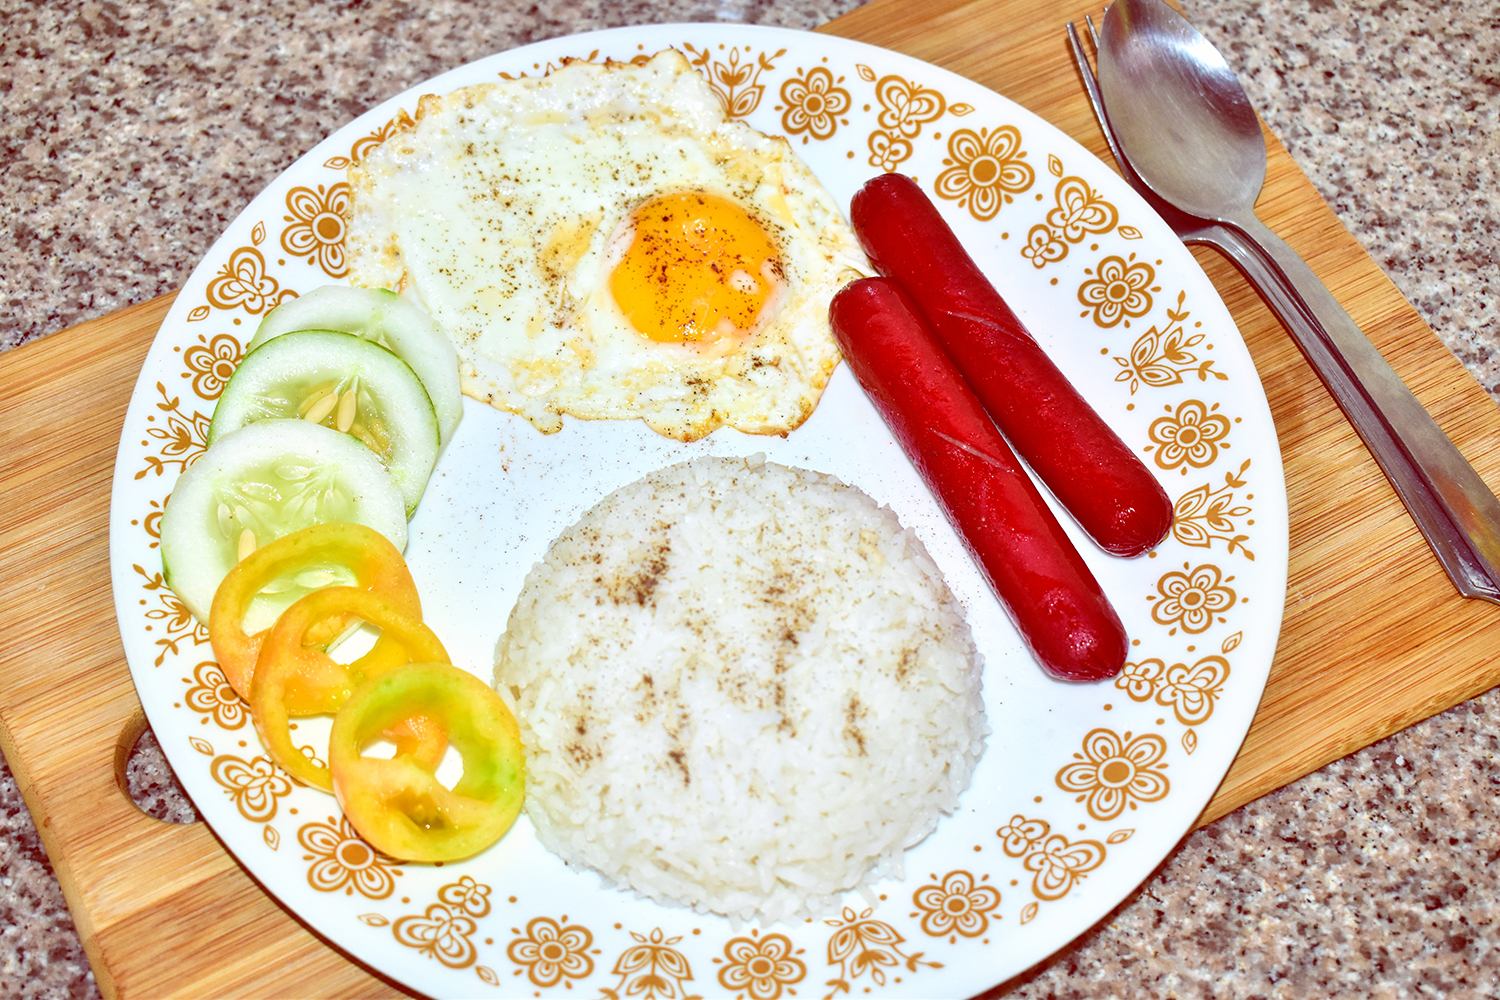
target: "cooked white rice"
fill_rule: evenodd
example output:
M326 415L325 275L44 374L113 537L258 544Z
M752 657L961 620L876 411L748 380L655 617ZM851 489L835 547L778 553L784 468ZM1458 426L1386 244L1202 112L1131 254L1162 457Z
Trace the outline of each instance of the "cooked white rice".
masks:
M661 470L609 495L560 536L529 574L497 650L496 683L515 697L527 754L527 811L543 844L565 860L659 902L765 922L826 913L843 892L902 872L902 852L927 836L967 786L985 736L979 658L960 607L918 539L864 493L825 475L753 460L708 458Z

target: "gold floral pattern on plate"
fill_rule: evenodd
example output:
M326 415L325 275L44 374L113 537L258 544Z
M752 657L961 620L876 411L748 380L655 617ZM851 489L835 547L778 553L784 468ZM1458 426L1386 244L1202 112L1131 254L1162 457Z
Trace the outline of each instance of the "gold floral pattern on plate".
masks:
M682 935L668 935L659 926L646 935L631 931L630 936L635 942L620 955L610 973L620 978L614 986L601 988L601 994L611 1000L623 1000L628 997L638 997L642 1000L702 1000L700 995L688 992L687 983L693 980L691 965L685 955L674 946L681 942Z
M286 196L286 207L289 214L283 217L288 224L281 232L280 245L287 253L317 265L328 278L342 278L348 271L345 249L346 224L345 217L353 200L348 183L340 182L326 188L320 183L315 188L304 186L293 187Z
M1167 323L1153 326L1133 343L1128 357L1116 356L1113 360L1123 369L1115 375L1115 381L1128 383L1131 396L1143 386L1162 387L1182 384L1185 376L1196 375L1199 381L1206 382L1211 378L1225 382L1229 376L1214 367L1214 360L1200 357L1197 350L1212 350L1212 344L1206 344L1201 322L1195 321L1193 331L1187 331L1186 322L1192 313L1184 308L1186 292L1179 292L1175 309L1167 308Z
M306 875L307 883L319 892L335 893L341 890L348 896L357 891L365 898L377 900L389 897L395 889L395 878L402 874L395 860L382 855L361 838L344 816L329 816L326 822L308 822L298 828L297 840L308 853L302 856L302 861L311 862Z
M971 872L962 869L949 872L940 879L933 873L934 883L922 886L913 893L913 901L921 915L920 925L923 932L933 937L948 937L953 944L958 936L973 938L980 937L989 929L991 914L1001 903L1002 897L1000 890L984 883L990 876L984 875L977 880Z
M139 605L148 608L144 613L145 623L143 631L154 634L159 626L165 628L167 635L153 637L153 645L158 649L153 665L160 667L169 655L179 655L183 641L191 640L194 646L207 644L209 640L207 627L199 623L174 592L167 587L163 573L155 571L149 572L138 564L132 564L132 570L144 579L143 589L158 600L154 607L147 598L138 598Z
M160 521L164 511L164 506L162 502L154 499L149 501L147 513L143 517L130 519L131 526L142 528L149 539L147 544L149 549L156 549L160 541ZM135 569L144 576L144 571L137 565Z
M137 480L151 474L162 476L170 472L184 472L207 448L207 436L212 414L194 410L189 414L183 413L181 396L168 396L164 383L156 382L156 388L162 401L154 404L155 409L165 415L165 424L159 423L155 413L146 417L146 435L156 442L156 450L160 453L144 455L145 466L134 475ZM151 447L151 441L141 441L143 446Z
M1148 433L1154 447L1149 447L1157 466L1168 471L1176 470L1185 476L1189 468L1205 468L1215 463L1221 450L1229 448L1228 436L1232 428L1232 419L1216 412L1221 404L1189 399L1174 407L1164 406L1167 416L1157 418L1151 423Z
M895 982L901 981L893 974L903 968L914 974L922 968L942 968L944 963L923 959L924 952L906 953L902 946L907 940L890 924L873 917L873 908L859 912L845 906L840 917L825 921L834 931L827 944L827 964L837 969L837 975L825 984L834 988L823 999L828 1000L841 993L853 993L853 982L867 976L877 986L885 987L889 969Z
M1026 152L1021 149L1021 134L1015 126L1003 125L992 129L981 128L978 132L965 128L956 129L948 138L948 156L942 161L945 169L935 179L934 188L939 197L955 201L981 223L995 218L1005 204L1013 202L1015 196L1029 190L1035 179L1035 171L1025 160Z
M1115 682L1116 687L1126 691L1133 700L1144 701L1153 698L1160 705L1172 708L1179 722L1185 725L1196 726L1208 720L1230 674L1230 665L1226 657L1215 654L1203 657L1192 664L1176 663L1168 666L1164 660L1154 657L1126 663Z
M895 74L878 77L870 67L860 64L857 68L862 79L875 83L874 96L881 109L877 117L877 127L867 138L868 164L884 171L892 171L912 157L914 151L913 140L921 134L923 126L938 121L948 109L948 102L941 93Z
M1059 178L1054 191L1055 206L1046 213L1045 221L1031 227L1021 253L1037 270L1062 260L1068 255L1070 246L1080 243L1088 237L1109 233L1119 225L1119 212L1115 205L1104 198L1085 177L1065 174L1061 159L1053 155L1048 157L1048 171Z
M839 126L848 124L847 114L853 104L849 91L841 85L845 79L841 76L836 78L826 66L815 66L799 76L795 76L783 82L780 91L782 114L782 128L787 135L800 137L804 145L811 139L827 140L833 137Z
M1227 620L1224 614L1236 605L1236 592L1228 584L1234 580L1233 574L1226 576L1216 564L1204 564L1195 567L1184 561L1181 570L1168 571L1157 582L1155 595L1147 599L1152 600L1151 615L1155 622L1170 627L1168 635L1175 635L1178 629L1190 635L1202 634L1216 622L1223 623Z
M705 78L730 118L743 118L753 113L759 105L766 87L760 81L761 74L775 69L774 61L784 55L787 50L781 49L769 55L761 51L754 59L746 59L743 54L755 51L751 46L717 46L717 51L726 53L722 61L712 58L713 46L704 46L701 50L686 42L683 47L690 57L690 62Z
M1174 503L1174 517L1171 530L1173 538L1182 544L1194 547L1210 548L1215 541L1226 541L1228 553L1238 552L1253 562L1255 554L1244 544L1251 536L1239 526L1243 524L1247 528L1255 523L1246 516L1253 513L1253 508L1237 501L1236 491L1248 485L1245 475L1253 460L1245 460L1236 472L1227 472L1224 477L1224 486L1216 488L1208 482L1183 493ZM1243 493L1243 500L1253 499L1253 494Z
M253 316L266 312L290 298L296 297L294 292L282 288L279 281L268 272L266 259L255 246L242 246L231 252L229 259L218 273L208 284L206 293L210 306L224 310L240 308Z
M595 967L593 955L599 954L599 949L593 947L594 935L587 927L569 923L566 914L559 919L539 915L527 923L524 933L516 927L511 929L516 936L507 946L507 956L519 967L517 974L523 971L534 985L547 989L567 980L583 980L592 975Z
M723 946L723 958L714 957L714 963L722 965L717 974L719 984L739 997L746 997L752 1000L777 1000L784 992L795 994L794 986L805 978L807 971L805 963L799 957L803 952L783 933L773 932L762 935L758 928L752 928L748 936L733 937Z
M230 754L215 756L210 766L210 773L215 781L222 785L242 816L253 822L268 822L276 816L278 800L292 792L292 781L266 756L257 756L247 760Z
M1075 762L1064 766L1055 776L1056 785L1065 791L1077 794L1077 801L1084 802L1090 816L1099 821L1114 820L1127 808L1136 809L1139 802L1154 802L1166 798L1171 785L1164 771L1169 765L1161 761L1167 750L1167 741L1156 733L1144 733L1135 737L1128 731L1121 735L1102 727L1091 731L1084 737L1082 752L1074 752Z
M1039 900L1049 902L1062 899L1083 879L1103 864L1107 856L1105 846L1089 838L1071 842L1065 836L1051 832L1051 825L1045 820L1028 818L1018 813L1007 824L996 831L1006 855L1022 859L1025 870L1034 873L1031 887L1033 895Z
M192 678L183 678L190 686L184 696L184 703L194 711L203 713L202 724L206 724L211 720L224 730L237 730L250 719L248 707L238 696L215 660L207 660L199 663L194 669Z
M194 393L204 400L217 400L243 355L243 349L238 339L231 334L223 333L215 335L210 339L200 334L197 338L198 342L183 351L183 360L187 370L181 373L183 378L190 378Z
M395 116L379 128L355 141L348 156L334 156L324 162L324 168L336 171L345 171L350 165L360 162L365 154L382 144L394 133L413 126L414 122L405 110L401 108Z
M1152 293L1160 291L1160 286L1155 285L1155 268L1147 261L1137 261L1133 252L1126 257L1111 255L1102 258L1095 267L1084 269L1090 277L1079 286L1077 296L1080 303L1088 307L1080 316L1092 316L1093 322L1102 329L1122 324L1128 329L1132 319L1138 319L1150 313L1153 303Z
M450 968L461 969L473 965L478 957L472 937L477 929L477 920L489 915L491 887L465 875L455 882L444 885L438 890L438 901L428 906L422 914L408 914L397 919L392 925L392 934L398 942Z

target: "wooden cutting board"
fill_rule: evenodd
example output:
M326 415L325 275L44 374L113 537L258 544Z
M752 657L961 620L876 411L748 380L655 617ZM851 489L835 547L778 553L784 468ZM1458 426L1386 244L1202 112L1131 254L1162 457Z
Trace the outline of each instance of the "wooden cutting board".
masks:
M0 619L7 627L0 672L0 744L37 822L105 996L130 998L235 996L380 997L411 995L326 944L257 886L203 824L173 827L139 813L123 790L123 764L145 724L120 646L108 573L107 517L114 457L126 405L147 348L171 301L165 296L0 355ZM1284 454L1291 506L1291 562L1284 628L1268 687L1243 749L1200 821L1205 823L1311 770L1487 689L1500 680L1500 607L1458 598L1373 461L1276 321L1238 275L1211 251L1195 251L1239 323L1268 393ZM1064 43L1063 22L1098 10L1040 0L875 0L822 30L902 51L972 78L1036 111L1109 161ZM1257 210L1312 264L1493 488L1500 487L1500 411L1352 239L1273 138L1269 182Z

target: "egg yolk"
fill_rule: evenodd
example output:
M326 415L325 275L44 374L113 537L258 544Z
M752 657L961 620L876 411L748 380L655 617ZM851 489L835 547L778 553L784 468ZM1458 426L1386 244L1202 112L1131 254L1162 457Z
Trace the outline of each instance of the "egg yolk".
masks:
M778 289L783 271L775 244L760 225L742 207L727 199L694 191L657 197L638 207L633 214L633 241L610 276L610 288L618 305L638 332L654 341L695 343L749 331Z

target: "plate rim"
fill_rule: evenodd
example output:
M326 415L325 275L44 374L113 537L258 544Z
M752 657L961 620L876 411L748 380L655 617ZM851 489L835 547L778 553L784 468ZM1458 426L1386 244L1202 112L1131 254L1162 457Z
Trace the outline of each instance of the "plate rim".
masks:
M775 27L729 23L672 22L658 25L638 25L619 28L608 28L550 39L493 54L448 70L386 99L333 131L271 180L265 187L225 229L196 266L185 287L196 285L199 274L220 251L236 226L267 200L284 176L306 169L314 157L338 150L340 141L347 147L347 140L361 130L389 119L404 100L413 100L416 94L449 85L442 81L457 79L483 65L501 61L513 61L573 46L622 41L627 45L639 37L656 37L656 48L677 47L681 42L672 40L691 33L735 33L737 40L757 37L768 39L784 38L805 41L815 33ZM982 90L999 99L1001 105L1016 109L1044 129L1049 143L1059 140L1090 160L1090 169L1110 170L1105 164L1060 129L1005 96L933 63L929 63L890 49L833 35L817 33L815 44L856 53L863 52L878 53L879 57L922 68L946 88L955 84ZM125 627L132 611L125 602L135 594L121 584L117 540L129 528L125 518L116 508L123 480L128 473L125 463L117 456L111 493L110 538L112 588L115 600L117 617L128 654L135 644ZM121 437L120 455L126 455L128 440L139 436L139 430L135 429L138 404L147 405L142 389L149 392L147 373L153 370L156 352L164 347L162 333L175 323L182 325L190 308L189 297L180 295L173 304L155 338L137 381ZM1239 733L1233 740L1234 750L1228 752L1218 778L1209 788L1194 788L1199 794L1186 796L1194 819L1222 781L1242 742L1263 689L1270 662L1268 657L1250 707L1235 712L1236 721L1243 715L1243 726L1230 726ZM1088 919L1069 923L1081 925L1072 930L1060 929L1051 936L1061 938L1037 959L1005 977L1016 974L1033 965L1046 961L1057 950L1090 928L1140 884L1139 879L1117 897L1110 899L1090 899L1090 905L1083 907ZM421 988L399 972L371 960L363 948L349 941L351 934L337 934L311 921L282 894L263 881L269 891L288 905L303 923L363 964L370 965L416 989ZM1282 529L1279 533L1280 551L1264 551L1262 557L1270 560L1273 577L1280 564L1281 592L1276 603L1275 620L1276 632L1280 628L1286 576L1285 483L1278 447L1270 447L1275 459L1274 480L1279 486ZM232 844L243 838L225 836L200 805L200 812L240 865L260 879L259 866L249 863ZM1123 196L1117 199L1129 204L1132 216L1148 218L1165 228L1149 207L1115 177ZM187 749L174 743L170 750L163 740L164 750L178 775L185 774L184 762L192 759ZM1177 837L1170 840L1146 868L1146 877L1193 827L1190 818ZM1247 373L1255 377L1255 390L1269 417L1269 406L1252 363ZM134 682L136 678L138 655L128 655ZM154 726L158 723L151 706L145 705L147 716ZM1227 309L1215 291L1213 300L1228 314ZM1242 347L1243 343L1230 316L1229 323ZM1262 497L1268 491L1263 482L1259 487ZM1192 262L1191 254L1182 249L1187 261ZM1277 499L1275 489L1271 489L1273 505ZM1004 979L991 981L983 989L992 986ZM839 371L847 374L847 366L841 364ZM1184 806L1184 799L1179 799L1173 805ZM1199 269L1204 283L1213 288ZM158 706L155 711L162 714L165 710Z

